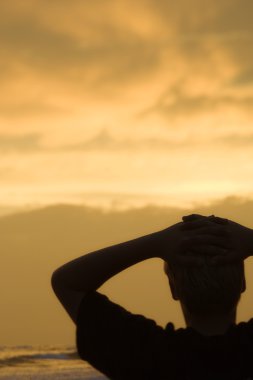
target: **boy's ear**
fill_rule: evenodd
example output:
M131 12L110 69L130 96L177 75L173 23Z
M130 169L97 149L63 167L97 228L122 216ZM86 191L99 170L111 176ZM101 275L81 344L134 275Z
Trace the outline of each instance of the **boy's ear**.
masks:
M243 278L243 281L241 293L245 292L246 288L246 284L245 275Z
M172 296L174 300L179 300L179 299L175 286L174 282L169 278L169 283L171 291Z
M164 271L167 276L169 283L170 288L172 296L174 300L179 300L179 297L178 297L175 285L172 279L170 278L168 269L168 265L166 261L164 261Z
M168 265L166 261L165 260L163 266L165 274L168 275Z

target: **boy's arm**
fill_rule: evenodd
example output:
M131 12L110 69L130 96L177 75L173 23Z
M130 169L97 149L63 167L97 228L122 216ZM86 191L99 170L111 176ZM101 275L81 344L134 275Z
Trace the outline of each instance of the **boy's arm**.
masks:
M201 232L180 230L184 222L180 222L163 230L122 243L92 252L71 261L58 268L52 275L52 286L56 295L74 322L76 321L79 305L84 295L99 288L106 281L118 273L133 265L150 258L160 258L168 262L173 261L182 262L185 264L196 264L197 258L190 257L182 254L182 250L187 248L187 242L183 239L190 236L195 239L195 244L199 238L201 244L201 236L195 236ZM210 236L210 243L215 239L220 239L215 236Z
M99 288L102 284L115 275L133 265L150 258L160 257L164 244L164 231L160 231L122 243L101 249L84 255L65 264L54 271L51 281L54 292L74 322L76 321L79 304L84 295Z

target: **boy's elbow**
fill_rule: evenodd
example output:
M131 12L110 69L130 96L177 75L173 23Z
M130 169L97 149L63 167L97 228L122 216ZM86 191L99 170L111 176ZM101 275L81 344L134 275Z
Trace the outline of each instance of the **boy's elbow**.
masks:
M77 291L70 289L67 285L66 276L65 278L64 271L59 268L52 273L51 280L51 285L56 296L69 315L75 324L76 322L79 308L81 301L85 294L83 291Z
M60 288L61 289L63 286L64 282L63 278L62 273L60 270L60 268L58 268L52 273L51 280L51 286L55 293L57 294Z

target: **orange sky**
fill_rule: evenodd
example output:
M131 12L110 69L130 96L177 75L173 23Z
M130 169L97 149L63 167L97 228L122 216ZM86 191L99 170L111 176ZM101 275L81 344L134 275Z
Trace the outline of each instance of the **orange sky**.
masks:
M168 224L178 222L191 205L200 212L202 205L212 205L203 212L220 214L253 226L248 210L253 193L253 55L252 51L253 29L253 3L248 0L223 0L219 1L179 0L172 2L161 0L119 0L115 1L51 0L12 0L1 3L0 22L0 78L1 82L0 103L0 216L15 211L60 203L97 206L109 209L112 214L115 209L124 209L149 205L176 207L169 212ZM0 219L0 243L3 249L0 282L3 289L9 288L9 273L15 272L16 280L0 300L0 307L3 311L1 333L5 344L73 342L73 327L66 314L57 302L50 288L50 275L57 266L87 251L159 229L160 225L148 220L145 209L140 211L140 220L123 231L98 240L94 237L88 247L79 235L78 245L72 247L75 235L81 229L82 219L66 243L62 244L63 231L51 247L52 229L60 226L63 219L52 208L46 221L34 212L40 228L36 229L37 224L22 222L24 216L15 215L11 227L6 219ZM117 277L104 288L112 298L131 310L149 315L162 323L171 319L179 327L183 322L179 306L172 301L167 305L168 290L166 279L160 276L162 264L157 262L148 262ZM249 318L252 314L250 307L253 291L249 280L248 293L244 297L238 320ZM246 208L239 203L230 215L230 205L223 199L233 195L247 199ZM10 329L11 319L22 313L14 334ZM158 284L155 288L149 285L149 296L145 291L150 278ZM134 288L141 278L142 282L139 295ZM44 236L43 223L47 225L48 233ZM221 198L221 206L211 203ZM164 210L154 207L158 216ZM95 236L96 229L94 224L91 236ZM21 227L27 227L27 231L21 233ZM39 303L36 288L43 303ZM41 251L37 252L37 238ZM37 288L30 287L37 280ZM129 293L124 289L130 283Z
M105 2L61 1L45 1L13 0L1 5L1 69L0 120L0 172L1 176L0 207L33 206L62 202L81 203L120 208L144 205L148 203L185 206L234 194L252 197L252 118L253 90L252 24L250 16L253 5L247 1L247 8L237 1L206 2L182 0L172 4L164 1L141 0L137 2L129 1Z

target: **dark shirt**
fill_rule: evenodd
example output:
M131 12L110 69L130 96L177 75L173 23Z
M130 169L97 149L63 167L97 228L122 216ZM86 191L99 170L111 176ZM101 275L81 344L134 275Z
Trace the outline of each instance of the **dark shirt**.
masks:
M253 318L246 322L241 322L237 325L231 325L224 335L204 336L191 327L175 329L173 323L168 323L164 329L154 321L139 314L133 314L114 302L110 301L108 297L98 292L94 291L83 297L79 310L77 320L76 343L79 356L110 379L117 380L198 380L253 380Z

